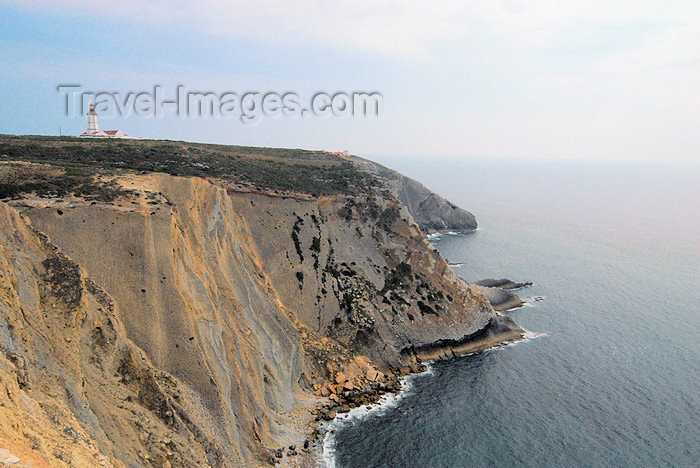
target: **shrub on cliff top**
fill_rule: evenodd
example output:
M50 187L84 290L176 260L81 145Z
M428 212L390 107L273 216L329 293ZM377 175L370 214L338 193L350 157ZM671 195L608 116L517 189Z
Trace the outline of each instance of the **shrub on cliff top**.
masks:
M37 162L62 167L83 167L94 173L98 170L124 169L149 172L160 172L184 176L215 177L264 189L298 192L316 195L349 194L361 193L379 185L377 180L369 174L360 170L351 163L323 151L309 151L297 149L243 147L167 141L141 140L116 142L112 140L86 140L71 138L31 137L15 137L3 135L0 139L0 155L4 160ZM12 187L6 187L5 192L12 191Z

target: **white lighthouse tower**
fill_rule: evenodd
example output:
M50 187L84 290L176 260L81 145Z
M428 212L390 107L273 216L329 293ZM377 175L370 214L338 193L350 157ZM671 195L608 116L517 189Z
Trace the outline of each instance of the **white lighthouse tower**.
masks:
M80 137L97 138L108 138L111 136L105 132L100 130L98 122L98 116L95 110L95 107L93 103L89 103L89 110L87 114L87 120L88 126L87 130L80 135Z
M98 121L98 116L95 110L94 103L89 103L89 110L87 116L88 127L86 131L79 135L79 137L88 138L110 138L133 139L135 138L130 136L119 130L112 130L102 131L99 126Z
M88 127L86 133L89 134L96 134L101 132L99 127L97 114L94 107L94 103L89 103L89 111L87 115Z

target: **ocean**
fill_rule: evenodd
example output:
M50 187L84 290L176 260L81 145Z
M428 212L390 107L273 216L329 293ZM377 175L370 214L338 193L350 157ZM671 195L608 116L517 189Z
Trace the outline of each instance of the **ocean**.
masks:
M326 463L340 467L437 467L528 466L597 467L700 466L700 165L689 163L597 163L471 159L458 160L375 158L415 179L476 215L480 228L473 233L436 236L430 240L466 280L506 277L515 281L531 281L535 284L516 293L529 300L526 306L506 313L528 331L528 338L516 344L431 364L429 372L410 377L401 396L370 412L358 410L345 420L335 421L326 440Z

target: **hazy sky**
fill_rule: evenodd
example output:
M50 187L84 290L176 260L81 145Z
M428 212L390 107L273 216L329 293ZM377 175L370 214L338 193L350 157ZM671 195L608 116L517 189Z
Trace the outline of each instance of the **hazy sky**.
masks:
M77 134L85 130L85 117L66 118L63 114L63 97L55 90L58 84L77 83L87 89L123 92L149 90L157 83L168 89L182 83L189 89L242 92L293 91L306 98L317 92L379 91L385 99L382 118L318 117L264 119L252 127L232 118L101 118L101 128L118 128L137 136L249 145L343 150L362 155L380 154L583 159L700 160L700 1L689 1L515 1L290 1L80 0L20 0L0 2L0 133L45 134Z

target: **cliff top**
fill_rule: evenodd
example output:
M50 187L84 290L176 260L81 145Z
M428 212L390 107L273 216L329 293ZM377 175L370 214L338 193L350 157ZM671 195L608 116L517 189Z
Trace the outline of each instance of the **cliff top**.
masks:
M96 187L93 175L112 175L121 171L160 172L176 175L223 179L227 182L252 190L301 193L313 196L343 194L349 195L368 190L379 183L375 178L348 161L328 152L298 149L253 147L196 143L165 140L133 140L81 139L72 137L25 136L0 135L0 161L34 163L30 165L5 165L0 171L0 199L31 192L41 195L61 196L71 192L108 199L114 188L99 183Z

